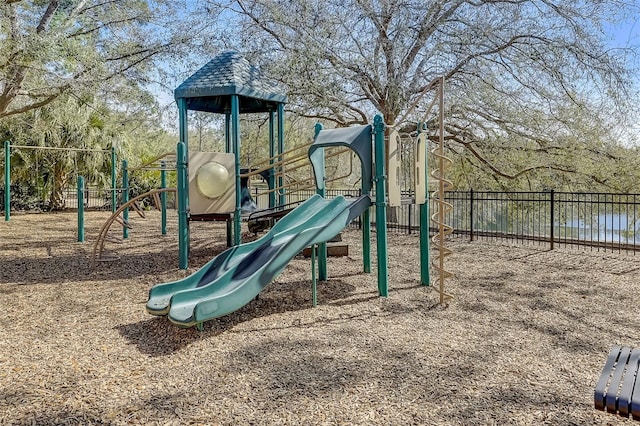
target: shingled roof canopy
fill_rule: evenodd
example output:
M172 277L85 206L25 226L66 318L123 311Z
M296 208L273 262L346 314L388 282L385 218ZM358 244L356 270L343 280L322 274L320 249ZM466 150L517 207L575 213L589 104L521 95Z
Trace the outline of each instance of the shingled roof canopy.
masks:
M264 77L260 71L249 63L241 54L233 51L226 51L217 56L191 76L175 89L174 96L176 100L182 98L186 99L187 109L207 112L224 113L230 112L231 100L231 95L239 95L240 113L268 112L277 110L277 104L286 103L286 96L278 90L278 86Z

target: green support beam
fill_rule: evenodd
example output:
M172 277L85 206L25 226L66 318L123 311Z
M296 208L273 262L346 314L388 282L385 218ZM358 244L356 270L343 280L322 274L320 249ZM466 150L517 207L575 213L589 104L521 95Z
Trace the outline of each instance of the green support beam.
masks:
M312 306L317 308L317 289L316 266L316 244L312 244L311 249L311 258L312 280Z
M179 265L180 269L188 269L189 248L190 240L188 214L188 207L189 203L188 196L188 172L187 168L188 160L188 131L187 108L186 99L182 98L176 99L179 113L179 142L177 148L178 187L177 186L178 209L178 219Z
M122 205L126 204L129 200L129 191L128 168L128 164L127 160L122 160L122 186L123 190L122 195ZM128 239L129 235L129 229L127 225L129 218L129 209L125 208L122 213L123 220L125 224L123 227L123 239Z
M328 270L327 266L328 258L327 245L325 242L318 244L318 278L322 281L326 281L328 277ZM325 177L325 163L324 148L320 148L318 149L324 153L320 156L321 162L319 167L322 170L321 177L324 181ZM326 197L326 186L323 184L320 189L317 190L317 194L318 194L324 198ZM322 123L317 123L315 126L315 137L323 128Z
M276 150L275 123L275 115L273 111L269 111L269 151L270 165L274 164L275 160ZM275 168L272 166L269 171L268 180L268 187L270 191L269 194L268 207L273 209L276 205L276 194L273 190L275 187Z
M77 223L78 227L77 234L77 242L85 242L84 221L84 189L85 185L83 176L78 176L77 183Z
M277 109L278 135L277 133L278 143L278 147L279 161L284 160L281 154L285 152L284 139L284 103L278 103ZM284 184L283 167L284 166L280 165L280 170L281 172L278 178L277 186L281 189L279 189L280 196L278 201L280 206L286 205L286 193L283 188Z
M5 174L4 172L5 186L4 202L5 210L5 221L10 221L10 204L11 198L10 185L11 177L10 168L11 170L10 142L5 140L4 145L4 160Z
M177 161L176 165L177 175L177 193L178 215L178 235L179 257L179 265L180 269L188 269L188 247L189 241L186 205L187 201L185 192L188 188L186 169L187 165L185 157L185 145L182 141L177 144Z
M427 203L420 205L420 254L421 280L421 285L430 286L430 273L429 268L430 264L429 249L429 202L427 197Z
M116 157L116 149L113 145L111 148L111 192L112 190L111 207L112 213L115 213L117 206L117 180Z
M374 135L375 163L375 176L374 180L375 184L376 199L375 203L376 207L377 261L378 259L378 280L379 296L388 297L388 269L387 246L386 209L387 205L386 200L386 181L387 177L385 174L385 125L381 116L377 114L374 119L373 131Z
M240 145L239 122L240 107L239 106L239 97L236 95L231 95L231 121L233 150L235 157L235 174L236 178L235 187L236 188L235 195L234 228L233 242L235 246L239 245L241 241L241 193L240 170Z
M226 112L225 117L225 153L232 153L233 149L231 139L231 114Z
M224 131L225 139L225 153L233 153L232 139L231 132L231 113L227 112L225 114L225 133ZM231 220L226 220L226 246L231 248L232 244L233 224Z
M167 235L167 195L165 191L160 194L161 208L161 235ZM167 188L166 162L161 160L161 188L163 189Z
M420 177L424 182L424 196L425 202L419 206L420 234L419 241L420 247L420 275L421 285L430 286L430 279L429 226L430 224L428 178L429 174L428 169L428 137L423 138L418 138L418 145L417 149L422 150L424 160L424 164L420 169ZM418 123L418 132L426 135L428 131L426 123Z

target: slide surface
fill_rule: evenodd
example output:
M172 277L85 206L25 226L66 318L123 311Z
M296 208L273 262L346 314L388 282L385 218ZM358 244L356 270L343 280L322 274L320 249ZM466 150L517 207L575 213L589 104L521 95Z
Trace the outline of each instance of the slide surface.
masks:
M210 319L226 315L239 309L248 303L284 270L289 261L307 246L330 240L371 205L369 195L349 200L341 196L327 200L318 195L314 195L277 222L269 232L258 240L227 249L193 274L181 280L155 285L150 291L146 308L149 313L155 315L167 315L172 322L183 327L189 327Z

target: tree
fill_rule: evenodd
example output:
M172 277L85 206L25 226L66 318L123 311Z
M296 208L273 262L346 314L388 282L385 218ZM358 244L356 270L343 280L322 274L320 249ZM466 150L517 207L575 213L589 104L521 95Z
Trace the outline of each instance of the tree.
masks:
M136 104L132 99L127 110L114 110L95 96L87 95L80 97L64 94L48 104L19 115L7 117L0 121L0 135L3 140L9 140L14 144L55 149L51 150L13 149L12 164L12 182L31 188L38 188L47 199L49 207L53 209L63 208L65 203L63 191L74 186L78 175L84 176L87 184L101 188L111 188L111 148L116 147L117 159L116 170L120 169L120 160L127 159L131 168L139 165L146 160L163 152L175 150L175 138L170 138L164 129L157 126L159 112L152 101L141 95Z
M637 16L640 6L625 1L539 0L326 0L236 0L230 6L239 18L243 34L236 42L289 88L290 109L302 115L332 122L340 126L367 123L374 112L380 112L388 125L401 126L407 121L430 119L424 114L432 91L443 75L446 81L448 147L465 155L465 161L490 172L497 180L506 181L534 171L553 170L558 173L573 173L577 167L566 168L560 162L530 166L538 154L567 149L570 144L584 144L599 136L584 131L591 129L624 125L633 89L626 61L631 50L614 50L607 47L603 25L626 16ZM580 117L590 117L595 126L583 126L572 121L570 114L577 111ZM520 161L503 166L499 160L504 156ZM548 155L549 162L562 157ZM532 154L523 156L522 147Z
M1 122L0 131L15 144L39 147L84 149L84 151L17 149L12 164L12 181L40 189L47 195L49 207L53 209L63 208L66 204L62 193L81 174L91 183L101 186L108 185L110 180L111 168L109 152L98 152L97 150L107 150L116 145L119 138L116 129L104 120L105 112L89 105L86 98L83 103L74 97L63 95L47 105L27 112L18 119L6 119Z
M153 83L160 83L160 75L166 72L167 64L161 61L185 59L189 52L188 46L205 26L202 20L189 19L193 10L186 7L184 3L170 0L5 0L0 3L0 112L0 118L20 114L49 104L64 93L99 93L107 98L116 99L131 86L137 85L144 88Z
M207 26L205 20L198 18L199 11L194 3L163 0L2 0L0 5L0 130L6 139L18 144L68 148L91 149L116 147L120 158L127 158L131 165L162 152L175 149L175 137L167 144L167 132L162 126L162 113L151 91L174 86L176 78L174 74L194 60L193 53L199 51L199 35ZM63 207L62 191L79 169L90 183L103 187L109 185L110 159L108 155L49 151L44 155L39 151L17 151L14 166L14 178L45 189L49 193L51 207ZM39 175L32 174L36 163Z

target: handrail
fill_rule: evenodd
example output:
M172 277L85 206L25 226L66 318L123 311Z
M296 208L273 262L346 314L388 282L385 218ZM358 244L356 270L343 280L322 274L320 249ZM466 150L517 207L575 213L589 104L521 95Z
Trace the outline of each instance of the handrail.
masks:
M132 172L147 168L149 166L166 157L171 156L176 156L175 152L166 152L156 157L139 166L133 168L129 168L129 172Z

